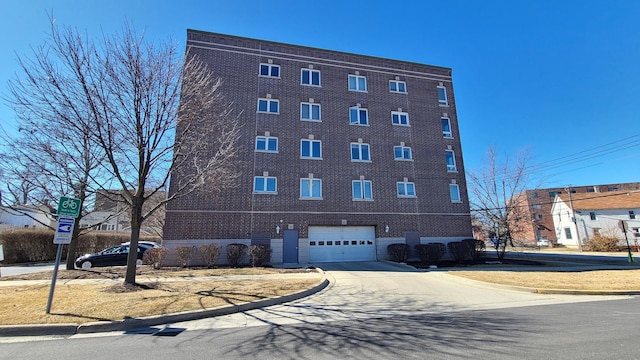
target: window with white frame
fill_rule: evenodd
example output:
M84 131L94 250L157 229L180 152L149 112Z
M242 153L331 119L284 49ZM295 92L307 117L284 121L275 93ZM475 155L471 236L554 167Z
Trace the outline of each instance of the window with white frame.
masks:
M449 184L450 196L451 202L457 203L455 202L461 202L461 199L459 185L457 184Z
M349 75L348 78L348 89L352 91L359 91L366 92L367 90L366 81L366 77L358 75Z
M397 160L412 160L412 154L411 147L401 145L399 146L394 146L394 159Z
M368 162L371 161L370 154L370 149L369 144L363 143L351 143L351 160L354 161Z
M271 64L265 63L261 63L260 66L259 75L261 76L268 77L272 77L279 78L280 76L280 66L278 65Z
M368 125L368 110L364 108L358 107L360 106L356 106L354 107L350 107L349 112L350 124L359 125Z
M256 139L255 150L263 152L278 152L278 138L269 136L257 136Z
M372 182L369 180L359 179L361 180L352 180L352 196L353 200L372 200Z
M629 219L636 219L636 215L634 211L632 210L631 210L627 213L629 213Z
M446 117L442 117L441 119L442 127L443 137L448 138L452 138L451 123L450 119Z
M396 125L400 125L409 126L409 117L408 113L399 111L393 111L391 112L392 124Z
M445 150L446 157L447 171L452 172L458 171L457 170L457 169L454 152L453 150Z
M572 239L572 233L571 228L566 227L565 229L564 227L565 237L567 239Z
M438 86L437 89L439 106L440 105L444 106L448 105L448 100L446 90L447 89L443 86Z
M597 220L597 216L595 212L591 212L589 213L590 219L591 220Z
M305 102L301 102L301 115L300 115L302 120L315 121L321 121L321 109L320 104Z
M397 196L400 197L414 197L416 196L415 187L415 183L406 181L402 181L404 182L397 182Z
M406 87L406 83L404 81L394 80L390 80L389 83L389 88L390 92L401 93L407 93Z
M301 84L304 85L316 86L320 86L320 71L318 70L306 69L301 69Z
M278 114L279 112L279 100L272 99L268 98L259 98L258 101L258 107L257 111L260 113L269 113Z
M322 159L321 140L303 139L301 141L301 158L310 159Z
M321 179L311 178L300 178L300 199L322 199L322 183Z
M254 193L277 193L277 178L270 176L254 176Z

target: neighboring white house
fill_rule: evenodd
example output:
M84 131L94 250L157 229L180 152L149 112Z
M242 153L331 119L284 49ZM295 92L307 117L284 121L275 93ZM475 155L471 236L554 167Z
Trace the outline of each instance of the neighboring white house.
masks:
M621 220L626 222L627 236L631 245L637 245L640 240L640 191L619 191L617 192L595 193L586 193L570 194L560 194L555 197L551 211L558 244L569 246L578 246L578 239L583 246L595 235L601 234L614 235L621 239L621 245L625 244L624 235L619 226Z
M0 229L17 228L46 228L56 221L55 220L54 216L49 208L43 207L42 208L28 205L18 205L10 208L8 207L0 206Z
M108 231L113 232L120 231L124 231L124 226L117 224L123 219L123 215L114 212L106 211L94 211L83 216L80 220L80 224L79 224L82 229L91 228L95 230L102 231Z

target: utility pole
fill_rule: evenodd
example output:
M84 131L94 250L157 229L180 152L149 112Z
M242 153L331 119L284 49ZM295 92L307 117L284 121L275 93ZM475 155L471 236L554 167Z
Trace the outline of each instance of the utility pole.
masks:
M566 189L568 193L571 212L571 220L574 224L574 227L576 231L576 234L579 252L583 251L579 232L573 204L571 187L570 183Z

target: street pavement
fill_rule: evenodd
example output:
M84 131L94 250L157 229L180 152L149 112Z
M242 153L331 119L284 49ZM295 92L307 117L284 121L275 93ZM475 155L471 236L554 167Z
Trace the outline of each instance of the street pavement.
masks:
M535 294L532 290L493 285L453 276L444 271L422 271L405 265L388 262L352 262L348 263L323 263L314 265L322 269L330 285L318 293L295 301L229 314L229 310L218 313L225 315L215 316L215 312L210 313L204 319L184 321L167 319L166 325L153 327L158 331L169 328L179 328L187 330L199 330L263 326L278 326L289 324L322 323L346 321L358 321L374 318L387 318L475 310L488 310L545 305L628 299L626 295L591 296L558 294ZM101 329L120 329L110 333L116 335L125 333L148 332L149 326L134 328L134 322L117 327L102 327ZM607 268L613 265L582 263L571 263L574 268L592 266ZM89 325L81 332L93 332ZM95 335L77 334L72 337L94 336ZM71 333L63 335L68 336L77 332L71 329ZM43 333L47 334L47 330L43 327Z

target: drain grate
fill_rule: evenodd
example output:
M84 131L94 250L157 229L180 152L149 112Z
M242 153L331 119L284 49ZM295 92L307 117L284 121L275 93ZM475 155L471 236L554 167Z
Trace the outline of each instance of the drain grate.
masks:
M180 334L182 332L186 330L185 328L174 328L168 327L170 328L166 328L154 333L153 336L176 336Z

